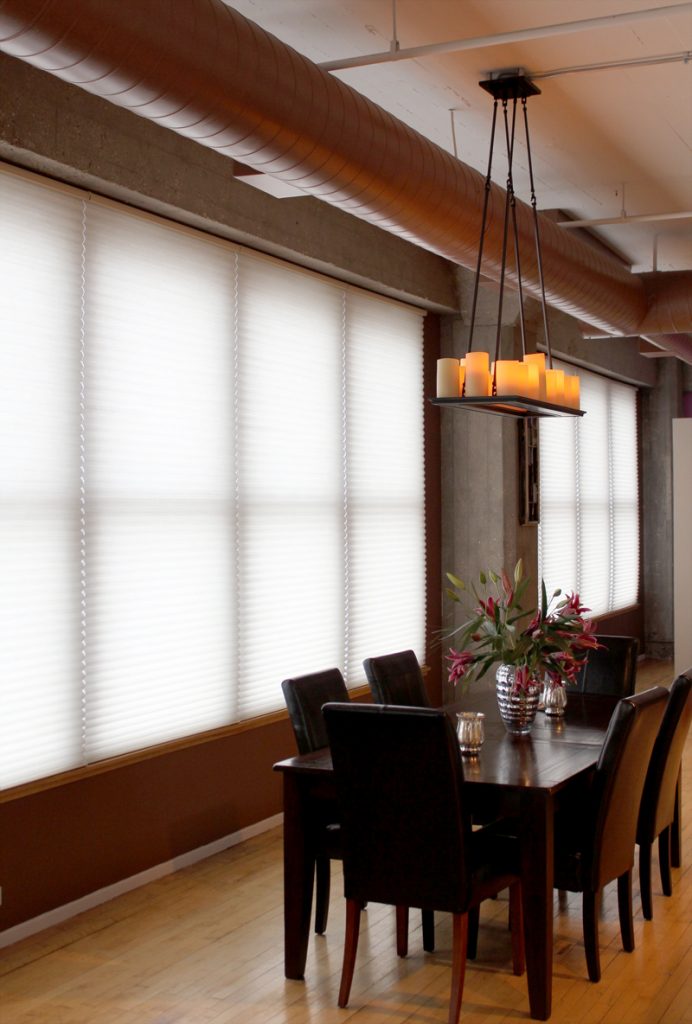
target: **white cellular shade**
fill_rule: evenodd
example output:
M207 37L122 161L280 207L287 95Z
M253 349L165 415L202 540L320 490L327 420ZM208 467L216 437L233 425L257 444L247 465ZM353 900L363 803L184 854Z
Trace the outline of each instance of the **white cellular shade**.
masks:
M244 254L240 258L239 285L237 404L238 412L238 592L241 597L237 656L243 685L237 692L239 718L276 708L280 679L342 664L344 588L342 434L342 290L329 281Z
M13 785L284 707L279 683L285 677L338 665L351 685L363 682L362 658L411 646L423 659L425 606L423 489L422 316L416 311L131 211L3 173L0 177L0 545L0 787Z
M577 426L579 447L578 452L579 508L580 521L579 540L580 553L579 564L578 589L594 615L610 611L611 539L609 457L610 446L608 428L608 382L596 375L584 374L581 383L581 404L588 411Z
M4 787L78 765L81 761L80 631L79 376L79 333L81 286L82 204L8 176L0 192L0 786Z
M542 419L539 426L540 506L539 553L539 578L543 578L549 595L557 588L577 587L579 522L577 498L577 445L576 420L566 417L548 421Z
M549 592L557 587L578 592L594 617L631 606L637 602L639 581L639 530L636 389L580 369L581 387L581 405L587 414L579 419L542 420L540 426L540 497L539 568Z
M414 538L424 536L424 492L422 323L415 311L390 307L364 294L350 293L348 303L346 419L348 425L346 450L348 557L348 607L347 672L350 679L362 675L363 658L412 648L422 663L425 649L424 624L425 565L424 549Z
M233 591L233 420L232 409L235 254L148 220L97 206L90 210L87 239L86 394L86 728L87 757L93 760L227 723L232 706L235 597Z

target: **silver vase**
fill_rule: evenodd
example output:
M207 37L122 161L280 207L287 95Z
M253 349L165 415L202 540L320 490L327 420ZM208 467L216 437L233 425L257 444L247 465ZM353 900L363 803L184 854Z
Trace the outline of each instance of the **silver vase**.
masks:
M552 685L546 685L544 690L542 699L544 707L545 715L552 717L560 717L564 715L567 702L567 693L564 684L560 683Z
M496 674L496 693L499 711L506 729L512 734L523 735L530 732L538 710L539 702L542 692L542 683L531 679L526 687L519 692L514 691L516 669L514 665L501 664L498 668Z

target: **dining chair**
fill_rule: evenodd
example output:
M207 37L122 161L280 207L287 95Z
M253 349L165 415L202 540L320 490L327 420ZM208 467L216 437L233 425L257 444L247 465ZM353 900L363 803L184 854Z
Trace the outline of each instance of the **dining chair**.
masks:
M494 837L481 830L473 833L467 808L462 762L456 735L444 711L429 708L329 703L323 710L331 747L336 786L342 815L344 888L346 900L346 932L338 1006L347 1006L357 953L361 910L365 901L396 906L398 955L407 955L407 913L410 906L450 912L453 916L452 978L449 1011L450 1024L458 1022L463 992L469 909L508 886L510 890L514 973L521 974L524 968L523 932L517 842Z
M424 682L419 662L413 650L403 651L366 659L363 663L366 675L375 704L402 705L413 707L430 707L430 702Z
M621 699L613 712L595 770L583 799L572 802L555 816L554 888L582 893L583 932L588 972L591 981L599 981L601 976L598 934L598 916L603 886L617 878L619 919L623 948L629 952L635 948L632 914L632 873L638 816L647 769L668 699L668 689L655 687L640 694Z
M397 705L413 707L431 707L418 659L412 649L391 654L365 659L363 664L374 702L381 705ZM434 913L424 909L422 916L423 942L425 951L433 952L435 947L435 934Z
M647 772L638 820L636 840L639 846L639 870L641 902L645 919L651 920L653 916L651 877L652 842L658 837L659 868L663 893L667 896L672 895L671 860L671 836L676 807L677 788L684 745L692 719L692 700L689 693L692 688L692 668L676 678L671 686L668 700Z
M299 754L306 754L328 746L328 739L321 706L330 701L347 702L350 697L340 669L333 668L284 680L281 685L298 748ZM326 929L329 907L331 875L330 859L341 860L341 839L338 824L339 812L334 802L326 801L320 809L320 825L318 831L318 851L315 868L315 932L323 935Z
M587 659L577 678L577 685L582 693L603 694L622 698L633 694L635 690L637 661L639 644L636 637L596 635L595 639L603 646L589 651Z

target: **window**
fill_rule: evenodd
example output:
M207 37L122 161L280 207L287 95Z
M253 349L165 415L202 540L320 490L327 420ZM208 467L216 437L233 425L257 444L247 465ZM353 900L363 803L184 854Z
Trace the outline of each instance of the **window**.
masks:
M581 369L581 407L587 412L583 418L543 419L540 424L540 491L539 576L544 579L549 593L556 588L577 591L595 617L631 606L638 601L639 569L639 520L636 389Z
M422 312L110 203L5 172L0 177L0 388L0 556L1 672L0 778L3 788L283 707L279 682L286 676L339 665L351 684L361 682L363 658L410 646L424 657L425 578L423 481Z

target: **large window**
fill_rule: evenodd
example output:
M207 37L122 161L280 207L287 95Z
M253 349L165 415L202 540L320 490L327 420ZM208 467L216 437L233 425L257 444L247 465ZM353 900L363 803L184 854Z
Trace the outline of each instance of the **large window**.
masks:
M0 647L0 783L5 787L175 738L257 716L283 705L279 684L283 677L339 665L350 683L361 683L363 658L411 646L424 656L425 595L423 469L422 312L145 215L11 173L0 176L0 611L3 641Z
M580 369L582 407L587 414L583 417L540 421L540 495L539 574L545 581L549 592L557 588L577 591L595 616L631 607L638 601L639 571L639 520L636 389L632 387Z

